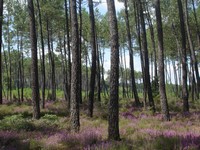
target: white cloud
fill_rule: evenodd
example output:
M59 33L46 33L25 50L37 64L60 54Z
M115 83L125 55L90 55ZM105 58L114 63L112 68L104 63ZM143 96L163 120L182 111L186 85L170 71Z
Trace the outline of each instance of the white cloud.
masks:
M101 2L97 7L103 15L104 14L107 12L107 4L106 0L101 0ZM115 0L115 7L117 12L121 10L123 7L124 9L124 4L123 3L118 1L119 0Z

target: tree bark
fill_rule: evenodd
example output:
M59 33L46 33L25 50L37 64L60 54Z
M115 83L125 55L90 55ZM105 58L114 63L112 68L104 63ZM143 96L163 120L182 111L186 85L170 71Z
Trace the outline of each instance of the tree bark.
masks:
M72 41L71 45L72 51L72 67L71 90L71 96L70 115L71 129L76 132L78 132L80 129L79 112L79 97L78 93L79 85L78 81L79 75L79 70L78 72L79 67L78 64L79 66L78 60L79 62L79 42L78 25L77 13L76 4L76 0L70 0L71 26L71 33Z
M45 87L46 83L45 80L46 82L45 75L46 77L45 72L45 56L44 47L43 32L42 22L41 13L39 0L37 0L37 6L39 18L40 34L41 43L42 49L42 64L41 68L42 74L42 108L45 108Z
M39 95L39 90L38 73L38 67L37 50L37 42L35 20L34 9L33 0L28 0L28 6L30 22L30 35L31 45L32 63L32 81L32 93L33 111L33 117L34 119L38 119L40 118L40 114Z
M146 91L148 91L148 94L149 104L152 109L153 112L155 112L155 107L153 98L152 93L151 85L150 81L149 66L149 58L148 54L147 39L146 34L145 23L143 11L143 8L141 0L137 0L139 1L140 14L141 26L141 36L142 46L143 50L142 50L144 62L144 68L146 88Z
M197 99L199 99L200 87L200 80L198 68L198 63L196 57L195 51L194 44L192 40L192 37L190 29L188 14L188 8L187 6L188 0L185 0L185 22L187 34L187 37L189 44L191 55L192 70L196 71L195 72L196 77L197 81L197 95L196 93Z
M90 80L90 89L89 94L88 109L89 107L88 112L88 116L92 117L93 116L93 112L94 96L95 84L96 68L96 40L95 35L96 37L95 23L94 12L93 8L93 4L92 0L88 0L89 9L90 19L90 41L92 52L92 64Z
M141 105L140 104L140 103L139 99L136 85L135 80L134 65L133 56L132 43L131 34L129 22L129 17L127 5L127 0L124 0L125 11L125 15L126 29L128 40L129 55L130 61L131 76L132 92L134 95L135 101L137 106Z
M170 119L169 111L168 106L167 98L166 93L165 81L164 66L164 52L163 37L162 20L160 8L160 0L156 0L155 3L156 16L157 28L158 46L158 55L159 73L159 87L160 95L161 109L164 116L163 116L166 121L169 121Z
M109 19L110 38L111 54L111 63L110 82L110 98L109 107L108 126L108 139L113 140L120 140L119 127L119 88L118 90L119 84L119 45L118 38L119 40L118 33L118 28L116 14L114 0L107 0L108 13Z
M70 39L69 24L68 9L67 0L65 0L65 9L66 25L67 40L67 44L68 58L68 71L67 69L68 75L68 89L69 91L68 90L69 95L68 104L68 109L70 109L70 105L71 89L71 54ZM71 17L70 20L71 22Z
M79 68L80 66L79 73L79 101L81 105L82 103L82 55L81 57L82 51L82 0L79 0L79 22L80 20L79 27Z
M0 0L0 104L4 103L3 102L2 89L3 89L2 80L2 31L3 17L3 0Z
M183 110L184 112L188 112L189 110L188 96L187 79L187 62L186 45L186 37L185 32L186 34L184 23L184 16L183 11L182 2L181 0L177 0L178 4L179 14L180 24L181 30L181 34L182 50L182 55L181 59L182 67L182 92L183 106Z

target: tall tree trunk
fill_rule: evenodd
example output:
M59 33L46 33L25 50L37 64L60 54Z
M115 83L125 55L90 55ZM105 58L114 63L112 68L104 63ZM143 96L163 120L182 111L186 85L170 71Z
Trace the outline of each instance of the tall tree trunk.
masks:
M39 95L39 90L38 73L38 67L37 50L37 40L36 33L35 22L34 9L33 0L28 0L28 6L30 22L30 35L31 45L32 63L32 76L31 74L32 80L32 93L33 111L33 117L34 119L38 119L40 118L40 114Z
M9 28L10 24L10 16L8 16L7 27L7 33L8 39L7 37L8 51L8 55L9 67L9 71L8 82L9 80L8 84L9 96L11 102L12 100L12 71L11 73L12 69L11 64L12 66L11 61L11 48L10 43L11 45L10 40L10 26Z
M118 38L119 40L118 33L118 28L116 14L114 1L112 0L107 0L108 13L109 19L110 38L111 54L111 63L110 82L110 101L109 106L108 133L108 139L115 140L120 140L119 129L119 88L118 90L119 84L119 45Z
M71 93L71 54L70 39L69 24L69 23L68 19L69 21L68 9L67 0L65 0L65 9L66 25L66 29L67 39L67 43L68 59L68 71L67 69L68 75L68 88L69 92L68 90L69 95L68 104L68 109L70 109L70 99L71 95L70 97ZM71 18L70 16L70 20L71 22Z
M42 64L41 68L42 74L42 108L45 108L45 86L46 82L45 75L46 77L45 72L45 56L44 47L43 32L42 21L41 16L40 5L39 0L37 0L37 6L39 18L40 34L41 43L42 49Z
M199 25L197 17L196 8L195 7L194 0L192 0L192 5L193 11L195 22L195 23L197 34L198 45L200 48L200 34Z
M20 47L21 59L21 76L20 80L21 88L21 100L23 103L24 99L24 62L23 47L23 35L21 35L20 43Z
M0 104L4 103L3 102L2 89L3 89L2 80L2 31L3 17L3 0L0 0Z
M81 105L82 103L82 56L81 58L82 50L82 0L79 0L79 22L80 20L79 27L79 68L80 66L79 73L79 101Z
M187 81L187 62L186 45L186 37L185 32L186 34L184 23L184 16L183 11L182 2L181 0L177 0L178 4L179 14L180 24L181 30L181 34L182 50L182 55L181 59L182 67L182 92L183 106L183 110L184 112L188 112L189 110L188 96Z
M94 96L95 84L96 68L96 39L95 37L96 33L95 26L95 22L93 6L93 2L92 0L88 0L89 9L90 19L90 41L92 52L92 64L90 80L90 90L89 94L88 109L88 114L91 118L93 116L93 112Z
M72 31L71 29L72 43L72 70L71 87L71 96L70 115L71 129L76 132L78 132L80 129L79 112L79 97L78 93L79 85L78 80L79 76L78 72L79 74L78 68L79 70L79 62L78 64L79 58L79 44L78 23L76 7L76 0L70 0L71 21L71 25Z
M136 4L139 3L135 1L134 4L134 16L136 24L137 38L139 45L140 55L141 65L142 71L143 87L143 97L144 107L146 107L147 90L145 89L147 89L146 86L145 78L144 73L145 75L144 71L145 73L144 66L144 61L143 56L144 58L142 51L141 33L140 30L141 30L140 23L141 22L140 19L140 11Z
M168 105L166 93L165 81L164 66L164 53L163 36L162 21L160 7L160 0L156 0L155 3L156 16L157 28L158 45L158 50L159 72L159 87L160 95L161 109L164 116L164 118L166 121L170 120Z
M149 104L153 111L154 112L155 112L155 108L152 92L150 80L149 67L149 58L148 54L147 39L146 34L145 23L143 11L143 8L141 0L139 0L140 15L141 23L141 36L142 46L143 50L142 50L144 62L144 71L145 75L144 75L145 77L146 89L148 92L148 94Z
M123 53L121 48L120 52L122 52L120 54L121 58L121 62L120 60L121 64L121 68L120 66L121 70L121 76L122 80L121 78L122 85L122 88L123 98L127 97L126 96L125 84L124 71L123 57Z
M54 57L55 57L54 53L53 42L53 32L52 28L50 34L51 48L51 53L52 55L51 59L52 57L51 63L52 75L51 73L52 85L52 100L55 101L56 101L56 83L55 68L55 61Z
M200 80L198 67L198 63L196 57L195 51L194 44L192 40L192 37L190 29L188 14L188 5L187 7L188 0L185 0L185 22L187 34L187 38L188 40L191 53L191 61L193 69L191 69L195 71L195 73L197 81L197 99L199 99L200 87Z
M127 0L124 1L125 11L125 16L126 26L126 30L128 38L128 42L129 54L130 62L131 76L132 92L134 95L135 101L137 106L141 105L140 104L140 103L139 99L136 85L135 80L134 65L133 56L132 43L131 34L129 22L129 17L127 5Z
M9 93L9 75L8 66L7 55L5 49L3 49L4 57L5 66L6 70L7 79L6 83L7 81L7 89L6 92L7 90L6 98L8 101Z
M129 89L128 80L128 76L126 64L126 55L125 48L123 48L122 47L123 51L124 65L125 77L126 92L126 94L129 99Z
M17 85L18 99L18 103L22 102L21 101L20 98L21 100L20 91L21 79L20 81L21 77L21 60L20 45L19 32L17 28L17 50L18 60L18 64L17 79Z
M63 73L64 78L63 76L64 80L64 91L65 99L68 103L68 106L69 104L70 97L69 90L68 84L69 86L68 80L69 74L68 76L69 73L67 71L67 56L66 41L66 37L64 34L64 47L63 45L64 49L64 53L63 56L64 54L63 58L64 64L63 65L64 69L63 67L64 70L63 71L64 75ZM60 38L60 40L60 49L61 53L62 51L61 43L62 45L61 40ZM70 106L67 107L71 108L70 107Z
M101 102L101 79L100 64L100 58L99 54L100 52L99 53L100 49L99 44L96 42L96 55L97 61L96 59L97 63L96 61L97 65L97 73L96 71L97 77L97 94L98 92L97 97L98 102ZM96 40L97 42L97 34L96 36Z
M65 100L68 101L69 97L68 83L67 83L68 81L66 69L67 69L66 66L67 63L65 62L67 61L66 58L66 52L65 43L66 45L65 39L65 35L64 38L64 53L63 55L62 44L62 40L60 34L59 37L59 48L61 53L61 57L62 63L61 61L62 66L63 80L63 85Z
M178 82L177 71L175 63L175 60L172 60L173 71L174 75L175 87L175 95L178 96Z
M104 96L106 96L106 94L109 95L108 92L106 83L104 77L104 49L103 47L103 52L100 52L100 56L101 66L101 71L102 81L102 85L103 83L102 87L104 91Z
M157 68L157 55L155 43L155 38L153 26L151 18L149 13L148 6L147 7L147 18L149 25L150 32L152 45L153 49L154 61L154 73L155 85L158 85L158 81ZM156 88L158 88L157 86Z

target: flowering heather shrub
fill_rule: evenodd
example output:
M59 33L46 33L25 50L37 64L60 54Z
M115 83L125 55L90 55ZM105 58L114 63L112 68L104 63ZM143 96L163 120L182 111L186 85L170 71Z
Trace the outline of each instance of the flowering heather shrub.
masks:
M123 117L134 121L135 120L139 119L138 118L134 116L131 112L124 112L120 114L122 115L120 116L124 116Z
M99 142L95 144L84 147L84 149L82 150L107 150L112 148L113 147L113 143L111 142L105 141L101 141L103 142Z
M199 134L191 133L185 133L187 134L183 135L180 137L181 141L181 145L182 149L187 149L191 147L194 148L200 149L200 135Z
M17 133L16 132L6 131L0 131L0 149L14 149L14 145L18 145L19 138Z
M84 147L90 147L92 145L97 143L97 142L102 140L102 136L101 134L102 130L98 128L91 128L93 129L88 129L81 131L78 133L70 133L66 131L59 132L55 134L49 135L47 139L43 139L47 148L50 147L52 148L53 147L57 145L65 145L63 146L68 148L66 149L82 149Z
M162 131L151 129L145 129L141 130L141 132L146 133L148 133L151 137L156 138L157 141L157 138L162 137L176 141L176 139L180 142L177 144L179 144L181 149L187 149L191 147L194 148L200 149L200 134L196 134L191 132L183 133L178 132L173 130L166 130Z
M98 128L93 128L95 129L88 129L84 130L79 133L77 133L67 134L67 135L63 137L62 142L71 143L79 143L81 146L82 147L89 145L91 145L97 143L97 141L103 140L102 139L102 130Z

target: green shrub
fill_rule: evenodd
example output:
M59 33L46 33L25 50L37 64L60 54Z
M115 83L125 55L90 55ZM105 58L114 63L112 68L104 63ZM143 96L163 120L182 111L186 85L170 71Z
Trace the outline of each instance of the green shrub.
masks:
M34 125L28 120L22 117L24 116L20 114L18 115L13 115L4 117L4 119L0 121L0 129L5 130L14 130L19 131L21 130L30 131L34 130Z
M53 122L60 120L59 119L57 115L50 114L46 114L42 117L40 118L42 119Z
M157 149L168 150L176 149L180 149L179 142L179 141L176 137L172 138L174 137L167 138L169 137L159 136L161 137L157 137L152 143L152 145L153 149Z

